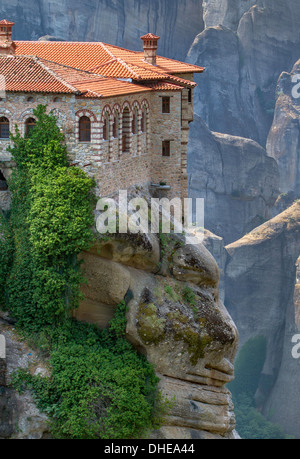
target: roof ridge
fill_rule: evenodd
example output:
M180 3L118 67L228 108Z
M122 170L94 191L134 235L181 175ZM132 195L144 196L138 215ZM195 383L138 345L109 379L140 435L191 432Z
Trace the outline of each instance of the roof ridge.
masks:
M115 56L111 51L107 49L106 45L103 43L102 42L102 47L115 59L121 64L129 71L133 73L136 77L138 79L140 79L139 75L136 74L128 65L124 60L120 58ZM110 46L109 44L108 46Z
M47 71L53 76L61 83L69 89L76 94L78 94L80 91L76 88L66 81L61 77L54 71L51 69L45 64L36 56L34 57L35 62Z

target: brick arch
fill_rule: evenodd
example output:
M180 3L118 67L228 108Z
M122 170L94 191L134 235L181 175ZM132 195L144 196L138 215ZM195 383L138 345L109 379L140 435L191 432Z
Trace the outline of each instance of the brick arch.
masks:
M104 123L104 115L105 117L107 113L109 116L109 120L111 120L112 112L112 111L109 105L107 105L102 109L101 118L101 123Z
M6 117L11 120L13 119L13 115L11 111L5 108L0 108L0 117Z
M112 109L112 112L114 115L115 111L119 111L118 112L120 115L122 110L120 105L116 103L116 105L115 103Z
M78 121L81 117L86 116L90 118L92 122L97 122L97 118L96 116L91 110L87 109L81 109L76 112L76 117Z
M125 108L128 108L130 114L132 114L132 109L130 103L127 101L125 101L122 106L121 113L123 113Z
M20 124L21 128L21 132L23 136L24 134L25 136L26 124L27 119L32 118L35 120L37 120L37 119L33 112L33 108L28 108L30 109L27 109L19 116L18 120Z
M4 117L8 119L9 125L9 130L12 131L13 125L13 115L11 111L5 108L0 108L0 118ZM5 139L8 140L10 139Z

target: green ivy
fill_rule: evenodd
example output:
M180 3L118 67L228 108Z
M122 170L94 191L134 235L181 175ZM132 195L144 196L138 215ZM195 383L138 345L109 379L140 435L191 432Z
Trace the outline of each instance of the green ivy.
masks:
M14 146L10 149L16 165L8 182L12 197L12 206L10 215L6 224L10 231L10 236L0 243L1 259L9 252L9 267L4 263L6 273L5 280L1 287L5 291L6 305L16 319L18 324L24 328L35 330L47 324L57 323L69 316L70 311L78 306L80 298L80 285L83 280L77 256L82 250L87 250L93 241L93 215L92 211L94 182L80 168L68 167L67 154L64 138L57 125L54 115L46 115L46 106L39 106L34 113L37 120L36 125L29 138L23 138L17 128L15 136L10 136Z
M9 182L9 187L12 194L12 206L10 214L0 216L0 291L2 304L16 320L18 329L29 343L34 344L49 365L49 377L33 376L27 371L21 370L14 375L14 386L21 391L26 388L32 389L39 408L48 414L52 434L55 438L90 439L109 439L136 438L159 426L168 404L161 397L157 388L158 382L154 369L143 356L139 355L125 337L126 323L126 301L118 305L115 315L108 328L102 331L94 326L71 320L71 311L77 307L81 298L80 287L83 279L77 255L84 250L88 250L94 240L92 228L94 223L93 211L94 201L92 193L94 182L79 168L69 167L64 137L57 126L55 117L46 113L46 107L40 105L34 112L37 123L29 138L23 138L16 129L16 135L11 137L13 144L11 152L16 164ZM133 295L129 292L126 297L127 303Z
M94 326L69 320L58 329L49 328L44 330L44 342L50 343L51 349L49 363L51 367L51 377L31 376L28 371L20 371L14 375L14 387L21 391L29 388L34 391L38 407L49 415L51 422L50 426L53 437L60 439L117 439L138 438L147 434L151 430L158 427L169 404L161 399L157 386L158 381L153 368L143 356L139 355L125 338L126 322L125 312L127 307L123 301L117 308L116 314L108 328L102 331Z

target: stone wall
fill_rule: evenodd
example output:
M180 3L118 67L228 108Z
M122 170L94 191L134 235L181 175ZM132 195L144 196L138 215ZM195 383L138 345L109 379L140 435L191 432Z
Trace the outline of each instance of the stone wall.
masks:
M154 91L102 99L86 99L70 95L61 95L17 94L7 93L7 99L0 104L0 115L9 119L11 132L15 134L17 126L23 136L26 132L26 119L33 117L33 110L40 104L47 104L49 113L51 110L57 117L59 125L65 134L69 154L72 164L82 167L96 180L98 191L102 196L111 194L120 189L126 189L136 184L147 185L151 183L167 183L171 188L170 197L187 197L186 155L188 136L188 123L192 120L193 104L188 101L188 89L181 91ZM0 170L8 177L12 166L10 154L7 149L11 141L0 138ZM82 143L79 139L79 120L83 115L91 120L91 141ZM162 157L162 143L165 139L170 141L170 156ZM170 114L162 113L162 99L170 96ZM125 128L128 136L126 153L122 151L122 138ZM136 132L132 133L133 115L136 114ZM107 139L103 135L103 128L105 119L107 124ZM114 130L115 117L118 121Z

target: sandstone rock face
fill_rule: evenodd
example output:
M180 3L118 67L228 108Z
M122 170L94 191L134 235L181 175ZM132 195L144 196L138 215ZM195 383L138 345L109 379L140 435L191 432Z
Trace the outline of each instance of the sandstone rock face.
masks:
M219 269L219 275L220 279L219 286L219 294L220 298L224 303L225 295L225 282L224 277L225 267L227 256L227 252L226 252L223 238L216 235L205 229L203 244L212 255L216 261Z
M29 368L33 373L37 372L45 374L47 371L36 354L19 340L15 334L12 327L0 319L0 333L5 336L6 342L6 360L1 359L0 370L1 375L0 380L0 439L40 439L49 437L48 419L47 416L38 410L29 392L20 394L10 387L10 380L12 372L20 368Z
M278 195L279 176L278 167L275 160L267 156L265 150L252 140L211 132L199 117L195 117L195 121L192 125L188 159L189 185L189 193L192 198L205 198L205 228L217 235L224 238L226 244L238 239L269 218L271 209Z
M268 155L274 158L277 162L279 166L280 178L280 189L282 193L293 193L294 197L300 196L300 89L298 92L298 75L300 75L300 60L298 60L291 73L283 72L279 79L276 92L277 98L274 120L268 137L267 146Z
M101 237L90 253L83 255L88 285L83 288L88 298L81 304L78 318L103 326L97 319L97 308L102 314L105 307L112 311L114 300L121 300L122 295L131 298L128 304L127 323L127 339L153 364L160 379L160 388L163 394L175 402L162 428L152 434L151 438L172 439L220 438L236 438L234 412L230 393L225 385L233 379L234 370L233 365L238 343L237 329L219 297L219 272L215 261L207 249L202 245L185 245L183 235L164 235L164 245L156 234L151 235L152 240L151 249L140 242L149 236L131 233L122 239L122 251L127 254L126 245L131 257L119 257L113 249L107 251L107 244L120 244L120 236L116 235ZM131 247L144 247L145 255L149 257L151 250L156 253L156 243L160 246L158 262L152 272L147 263L141 268L140 260L131 251ZM91 300L94 308L91 315Z
M282 426L285 432L299 437L299 417L295 415L300 410L299 399L299 386L297 382L300 378L298 361L292 358L291 353L292 345L291 338L298 331L295 322L295 312L293 296L296 274L296 262L300 252L300 203L296 201L293 206L263 225L257 228L241 239L227 246L228 258L226 269L226 292L225 303L237 326L240 337L241 346L251 337L262 335L267 338L267 357L262 374L261 383L257 394L261 410L274 422Z
M272 123L275 103L275 90L278 78L282 71L290 71L295 61L299 58L300 34L299 30L300 12L297 0L263 0L242 2L220 0L212 2L204 2L204 14L206 29L197 36L188 54L188 62L202 65L207 68L205 74L197 76L198 88L196 99L196 113L201 116L211 130L253 139L265 146L267 136Z
M203 29L202 10L202 3L197 0L157 0L150 2L144 0L137 2L133 0L92 0L84 3L77 0L31 0L22 4L17 0L0 4L0 14L2 18L8 18L16 23L14 38L29 40L48 35L71 41L101 41L135 50L142 49L141 36L148 32L160 35L159 52L170 57L184 58L195 36Z
M250 7L256 3L255 0L243 0L242 2L239 0L203 0L203 12L204 22L205 28L217 26L222 25L233 30L237 29L239 22L243 14L248 11Z

